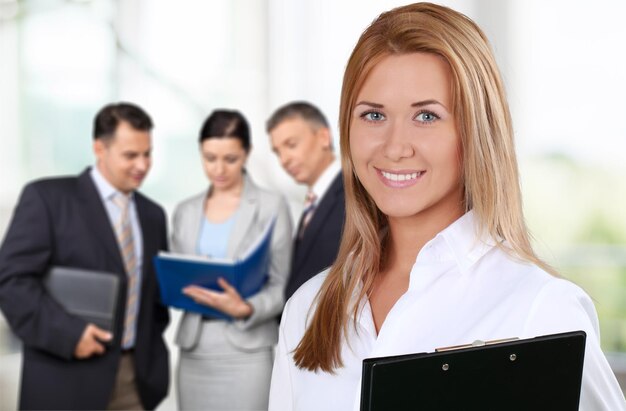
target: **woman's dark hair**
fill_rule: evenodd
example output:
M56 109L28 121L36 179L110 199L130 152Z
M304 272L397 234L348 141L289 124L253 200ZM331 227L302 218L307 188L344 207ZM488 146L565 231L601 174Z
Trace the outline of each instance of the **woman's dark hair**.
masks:
M234 110L214 110L208 117L203 124L199 136L199 143L211 138L235 138L239 139L244 150L248 153L251 147L249 126L247 121L243 115L239 112Z

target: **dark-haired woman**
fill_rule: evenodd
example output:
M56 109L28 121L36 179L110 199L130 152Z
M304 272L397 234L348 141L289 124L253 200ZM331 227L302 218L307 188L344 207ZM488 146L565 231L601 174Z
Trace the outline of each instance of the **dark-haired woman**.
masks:
M184 293L198 302L227 314L233 320L226 320L189 312L184 313L176 337L176 344L181 348L178 370L178 401L180 410L267 410L273 347L277 341L277 324L275 319L283 307L283 291L288 275L292 226L287 205L282 196L257 187L245 170L245 164L251 147L248 123L238 111L215 110L206 120L201 130L199 141L203 167L210 183L208 189L184 201L176 207L173 219L171 246L173 252L234 259L242 255L258 237L271 220L275 219L271 243L271 253L267 282L257 294L245 299L226 281L220 281L223 293L195 286L185 288Z

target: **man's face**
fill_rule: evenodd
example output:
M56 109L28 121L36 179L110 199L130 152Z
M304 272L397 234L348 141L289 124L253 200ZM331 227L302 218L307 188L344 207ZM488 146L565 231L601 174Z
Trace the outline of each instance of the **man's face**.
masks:
M298 183L312 186L326 168L332 162L333 156L331 150L331 139L329 130L324 127L315 127L302 118L296 117L287 119L277 125L270 133L272 148L280 160L282 166Z
M149 131L137 130L123 120L119 124L112 137L105 142L98 138L94 143L94 150L97 160L97 167L106 180L120 192L127 194L139 188L151 166L151 137Z

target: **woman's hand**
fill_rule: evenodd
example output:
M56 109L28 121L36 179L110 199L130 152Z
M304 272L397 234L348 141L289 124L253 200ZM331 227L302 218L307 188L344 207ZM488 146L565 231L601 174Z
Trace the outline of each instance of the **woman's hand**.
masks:
M218 285L225 291L221 292L211 290L198 286L187 286L182 291L185 295L191 298L197 303L205 305L216 309L237 319L244 319L249 317L253 312L252 306L242 299L240 295L235 288L230 285L224 278L218 278Z

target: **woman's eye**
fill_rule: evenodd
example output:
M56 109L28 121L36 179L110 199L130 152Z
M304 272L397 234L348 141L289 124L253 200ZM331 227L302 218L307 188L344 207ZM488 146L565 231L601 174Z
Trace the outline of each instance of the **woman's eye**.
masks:
M369 121L376 122L381 121L385 119L385 117L382 113L373 111L371 112L367 112L362 114L361 117L366 120Z
M415 119L420 122L425 123L431 123L440 118L434 113L425 111L418 114Z

